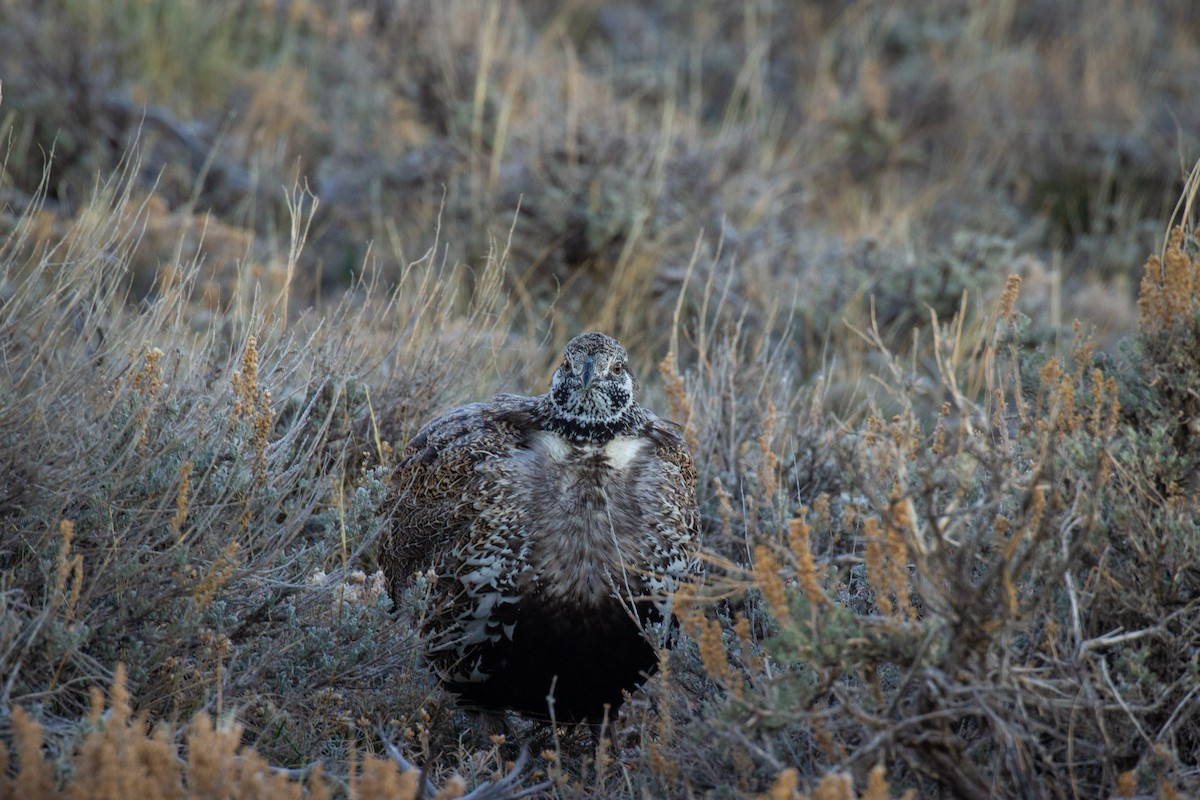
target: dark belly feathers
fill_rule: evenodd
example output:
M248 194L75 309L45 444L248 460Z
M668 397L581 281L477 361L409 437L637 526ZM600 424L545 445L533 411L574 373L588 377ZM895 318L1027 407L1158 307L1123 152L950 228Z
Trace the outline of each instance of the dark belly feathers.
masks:
M503 610L503 622L512 624L512 636L474 647L470 656L479 658L479 668L487 679L470 682L447 681L446 686L459 694L465 704L491 709L512 709L528 716L562 722L601 721L607 709L614 710L621 704L623 692L635 690L657 666L656 652L623 605L617 602L586 609L542 605L535 597ZM637 611L648 622L658 617L657 613L648 602ZM547 701L553 695L553 708Z

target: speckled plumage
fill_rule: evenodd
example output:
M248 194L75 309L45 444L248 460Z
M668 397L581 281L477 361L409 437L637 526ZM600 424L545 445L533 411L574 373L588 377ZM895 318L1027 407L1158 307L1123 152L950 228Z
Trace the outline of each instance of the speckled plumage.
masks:
M625 350L612 338L592 332L571 340L547 393L533 398L507 394L454 409L426 425L410 443L392 478L397 502L379 557L396 596L414 574L432 567L437 575L425 624L427 660L443 682L470 704L544 717L551 713L546 698L553 688L553 715L560 720L597 719L656 666L656 653L642 629L668 612L670 594L695 568L698 529L694 463L677 428L637 404Z

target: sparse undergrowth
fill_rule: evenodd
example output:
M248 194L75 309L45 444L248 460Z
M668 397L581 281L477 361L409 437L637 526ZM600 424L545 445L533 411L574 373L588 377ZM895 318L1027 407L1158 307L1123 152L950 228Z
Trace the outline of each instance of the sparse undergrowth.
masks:
M1194 28L1183 5L1106 1L1074 19L1066 0L1013 9L792 12L790 4L663 4L654 12L595 4L308 4L116 3L124 17L83 2L12 2L0 7L0 61L8 154L0 181L0 797L768 797L1183 797L1200 795L1200 305L1195 170L1161 251L1140 270L1131 248L1160 231L1175 181L1148 152L1192 152ZM421 668L414 631L425 601L420 580L395 608L382 590L373 557L393 452L439 409L497 391L540 392L561 343L582 327L604 327L627 341L648 404L683 425L698 465L708 577L679 598L680 635L659 670L601 733L463 713ZM1164 127L1155 115L1160 94L1185 122ZM50 171L33 155L61 130ZM625 37L640 26L661 34L661 46ZM1022 124L1012 110L1075 125Z
M778 356L730 328L678 326L699 357L684 365L673 352L660 365L661 390L698 456L708 578L679 599L682 633L657 674L600 737L519 724L500 736L463 713L421 671L412 634L421 591L393 610L371 565L391 447L380 430L401 436L442 402L445 385L471 386L484 368L520 369L494 352L496 309L469 305L459 318L443 285L419 278L437 266L413 265L414 291L394 293L387 305L403 318L426 312L459 327L422 326L391 334L385 357L368 349L382 334L372 297L314 325L303 314L286 325L252 313L253 333L232 331L226 341L186 325L193 287L185 278L140 312L121 303L121 232L130 197L109 191L60 247L23 261L20 238L10 241L3 324L8 385L4 406L4 701L17 758L11 791L105 796L103 787L165 786L200 797L211 759L227 764L228 792L275 791L285 795L418 796L425 779L398 766L411 757L451 796L469 789L516 797L522 786L558 796L751 794L787 798L809 785L814 797L947 791L956 796L1183 796L1197 789L1200 559L1194 390L1200 383L1200 262L1191 229L1174 227L1162 256L1147 261L1140 294L1141 326L1122 364L1101 352L1081 324L1063 355L1028 348L1016 276L978 325L962 317L932 326L931 372L918 375L893 355L877 327L858 332L879 355L889 416L877 409L840 421L827 407L822 384L797 390ZM539 747L530 766L512 764L518 745ZM113 683L112 711L102 715L97 686ZM500 282L504 253L478 279ZM930 385L943 402L928 415Z

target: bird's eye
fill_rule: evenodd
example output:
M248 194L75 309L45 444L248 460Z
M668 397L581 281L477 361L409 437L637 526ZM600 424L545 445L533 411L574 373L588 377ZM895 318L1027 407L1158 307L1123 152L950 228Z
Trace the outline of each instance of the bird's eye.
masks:
M610 372L614 375L620 375L624 373L626 368L624 362L616 362L610 367Z

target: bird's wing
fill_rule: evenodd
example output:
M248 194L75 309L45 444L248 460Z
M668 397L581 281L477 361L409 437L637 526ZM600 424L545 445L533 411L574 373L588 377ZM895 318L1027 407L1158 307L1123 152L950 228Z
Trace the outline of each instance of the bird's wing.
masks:
M647 493L651 499L647 506L658 540L656 557L661 560L665 574L681 579L685 574L695 572L700 542L700 521L696 498L696 466L678 425L647 413L647 421L641 433L653 443L653 456L657 461L657 468L646 473ZM660 588L669 590L674 587L668 585Z
M536 399L512 395L498 395L487 403L475 403L457 407L425 425L409 443L391 478L391 519L380 549L379 561L392 582L393 597L414 572L438 565L443 556L459 542L478 513L476 490L479 480L478 466L491 459L502 458L527 435L515 423L527 409L532 409Z

